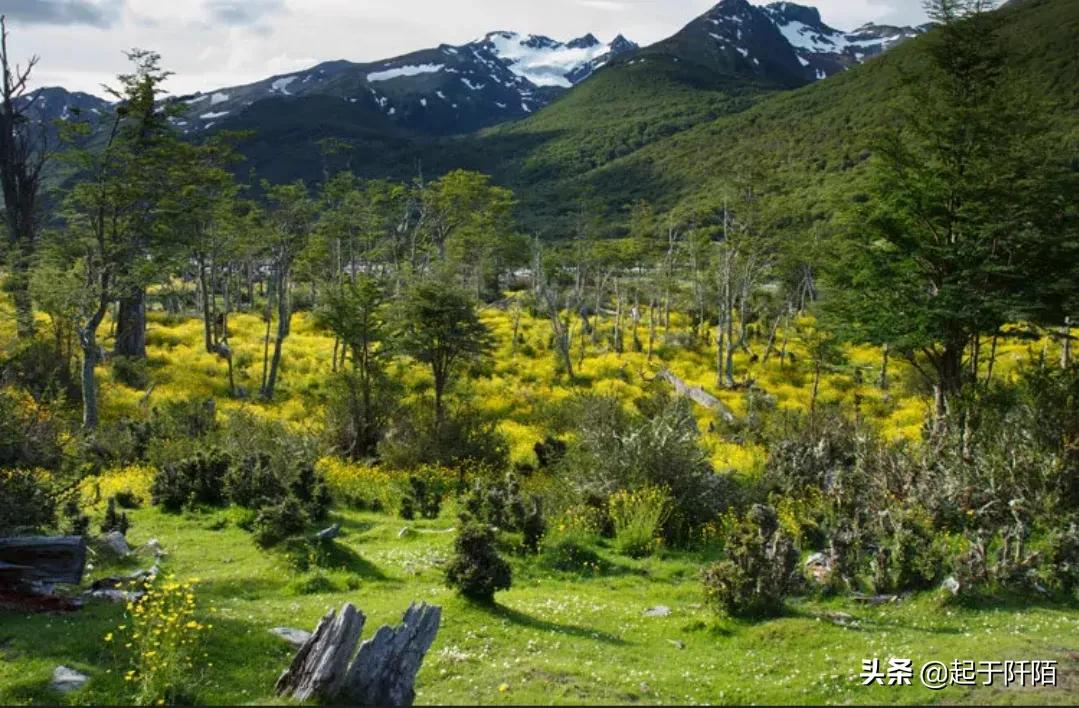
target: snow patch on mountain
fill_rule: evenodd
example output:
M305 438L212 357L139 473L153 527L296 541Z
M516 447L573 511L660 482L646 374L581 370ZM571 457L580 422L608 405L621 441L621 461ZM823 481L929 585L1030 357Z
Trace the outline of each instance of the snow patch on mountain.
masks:
M393 68L382 71L369 73L367 76L367 82L377 82L390 80L395 78L416 76L422 74L437 73L443 70L444 64L423 64L421 65L407 65Z
M277 79L271 84L271 90L278 93L288 96L292 94L288 91L288 86L296 80L297 76L290 76Z

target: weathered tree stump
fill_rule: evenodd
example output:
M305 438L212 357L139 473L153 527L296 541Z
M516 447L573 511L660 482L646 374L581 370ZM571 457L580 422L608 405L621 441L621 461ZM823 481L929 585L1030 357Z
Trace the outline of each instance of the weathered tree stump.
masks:
M332 610L320 621L314 633L300 649L289 668L282 674L276 685L277 695L290 695L299 700L318 698L331 701L338 695L366 619L351 603L346 603L339 614Z
M411 605L404 615L402 624L395 628L384 626L377 631L373 638L363 643L352 660L366 617L349 603L343 607L340 614L330 611L322 620L311 637L300 649L289 668L281 676L276 685L277 695L287 695L300 700L316 699L329 703L367 705L411 706L415 698L414 683L423 660L437 634L441 618L441 608L420 603Z
M415 698L414 683L424 658L434 640L440 625L441 608L420 603L411 605L405 613L402 625L396 628L382 626L371 639L363 643L347 675L342 696L347 702L363 705L411 706Z

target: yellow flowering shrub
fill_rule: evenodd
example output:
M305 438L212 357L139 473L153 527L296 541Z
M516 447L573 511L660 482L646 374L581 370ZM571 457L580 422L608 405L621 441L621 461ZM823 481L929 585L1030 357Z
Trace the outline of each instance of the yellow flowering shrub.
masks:
M80 493L85 507L92 509L103 508L109 499L123 492L130 493L144 502L149 502L151 497L150 490L156 472L155 468L144 465L133 465L106 471L100 475L83 480L80 486Z
M205 624L200 620L195 590L197 580L179 582L171 578L165 578L142 586L143 595L127 604L124 623L104 637L106 643L112 645L119 656L126 656L128 669L124 672L124 681L131 685L134 701L143 704L189 701L197 680L198 650L203 634L213 628L213 624Z
M662 488L647 486L633 491L621 490L610 497L608 501L608 514L614 528L616 548L623 554L633 557L643 557L651 554L662 545L662 527L671 513L673 506L669 492Z
M392 475L380 468L357 463L350 463L335 457L324 457L317 462L316 469L324 478L334 498L345 504L359 508L392 510L397 507L399 491Z

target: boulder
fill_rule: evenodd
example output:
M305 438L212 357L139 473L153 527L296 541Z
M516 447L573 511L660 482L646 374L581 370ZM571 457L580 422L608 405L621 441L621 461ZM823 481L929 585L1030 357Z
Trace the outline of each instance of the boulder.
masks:
M649 617L668 617L671 613L671 609L667 606L663 605L660 605L644 610L644 616Z
M282 639L286 642L298 648L303 646L312 636L310 632L299 629L284 627L271 628L270 632Z
M64 666L58 666L54 671L50 684L50 688L64 694L70 693L79 690L89 681L89 677L79 672Z
M104 536L104 544L119 556L124 557L132 553L124 535L118 531L113 531Z

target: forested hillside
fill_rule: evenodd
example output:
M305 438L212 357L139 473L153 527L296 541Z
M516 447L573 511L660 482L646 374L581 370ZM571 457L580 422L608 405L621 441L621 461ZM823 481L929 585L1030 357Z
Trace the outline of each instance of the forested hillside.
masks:
M477 141L495 145L490 167L498 179L524 193L522 216L527 223L551 229L551 216L568 213L566 206L582 193L597 193L609 220L625 224L626 206L642 198L651 202L662 212L676 211L675 221L683 221L696 210L716 207L733 178L748 165L768 180L767 192L791 205L790 216L810 221L834 214L833 196L843 191L848 202L855 191L876 130L886 124L903 94L904 82L917 82L924 57L924 40L915 39L844 73L794 91L764 92L735 80L733 90L718 95L716 82L732 82L730 78L687 80L694 70L661 57L638 64L622 64L608 69L538 115L480 136ZM1079 57L1073 47L1079 28L1079 4L1060 0L1029 0L1000 9L1007 17L1001 36L1017 52L1013 70L1031 84L1031 94L1048 103L1053 117L1051 127L1064 154L1076 152L1079 98L1074 90L1079 74ZM499 148L516 140L529 147L503 152ZM554 221L565 229L567 221Z

